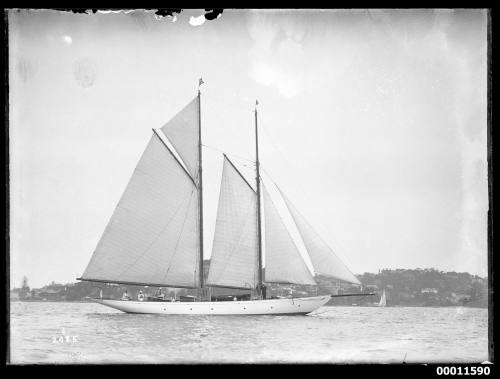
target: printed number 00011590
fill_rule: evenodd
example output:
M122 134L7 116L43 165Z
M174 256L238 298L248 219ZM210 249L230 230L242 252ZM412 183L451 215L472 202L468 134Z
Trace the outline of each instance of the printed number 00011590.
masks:
M486 366L470 367L458 367L450 366L452 367L444 366L438 366L436 370L437 375L490 375L490 367Z

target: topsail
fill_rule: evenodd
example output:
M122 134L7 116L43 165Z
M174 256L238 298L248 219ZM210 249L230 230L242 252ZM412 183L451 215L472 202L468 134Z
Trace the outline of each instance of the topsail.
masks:
M198 155L199 133L198 128L199 106L200 97L196 97L160 129L166 135L187 168L192 177L196 179L198 172Z

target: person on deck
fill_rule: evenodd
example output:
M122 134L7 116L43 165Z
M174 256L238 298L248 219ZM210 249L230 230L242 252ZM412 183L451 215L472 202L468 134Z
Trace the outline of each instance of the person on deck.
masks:
M160 288L156 291L155 296L160 299L164 299L164 295L162 291L162 288Z
M139 301L143 301L144 299L144 295L142 291L143 290L140 290L138 295L138 299Z
M266 299L266 286L263 284L259 285L258 284L258 289L262 298L262 299Z
M126 289L122 297L122 300L130 300L130 295L129 297L128 293Z

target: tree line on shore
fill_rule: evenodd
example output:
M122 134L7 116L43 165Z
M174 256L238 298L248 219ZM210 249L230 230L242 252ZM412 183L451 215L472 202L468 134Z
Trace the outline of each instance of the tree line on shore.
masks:
M324 276L315 277L318 286L286 285L280 285L268 284L268 296L298 296L330 294L340 295L345 294L359 294L374 293L372 296L333 297L328 304L337 305L354 305L364 306L377 304L382 293L386 291L387 306L454 306L458 305L480 307L488 307L488 286L487 279L464 272L446 272L432 269L384 269L376 273L365 273L357 276L363 286L349 285ZM82 282L61 284L53 282L38 289L30 289L26 276L20 288L16 288L11 291L11 299L25 301L85 301L89 298L99 296L101 289L104 297L120 298L126 290L134 299L140 290L146 293L154 293L157 287L149 287L126 285L109 285L87 282ZM169 297L196 295L196 290L164 288L163 292ZM246 291L220 288L212 288L213 295L240 294ZM205 269L209 269L207 261Z

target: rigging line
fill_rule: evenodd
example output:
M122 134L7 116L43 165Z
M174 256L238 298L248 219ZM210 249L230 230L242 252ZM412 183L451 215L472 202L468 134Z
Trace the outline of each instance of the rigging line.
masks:
M258 113L259 125L262 125L262 129L264 130L264 134L268 137L270 141L272 146L279 154L288 167L294 168L294 166L286 157L274 142L273 138L269 134L266 129L265 123L261 119L260 115ZM294 185L304 197L307 201L315 197L309 196L308 191L304 190L304 188L299 181L295 181ZM336 245L335 250L341 253L342 256L348 256L342 252L344 252L347 250L337 241L330 236L330 240ZM269 172L263 168L262 164L260 166L266 172L267 176L276 187L279 188L276 183L272 180ZM325 228L321 227L322 231L324 232ZM327 235L325 232L321 234Z
M261 112L259 112L257 116L258 117L259 125L266 135L268 136L271 143L275 149L281 152L279 148L274 143L274 141L270 134L267 131L266 123L264 122L263 121L261 114ZM284 156L283 158L285 158Z
M278 152L278 153L281 157L284 163L289 167L295 168L294 167L294 165L287 159L285 155L277 145L274 141L274 140L268 132L267 129L266 125L262 120L262 119L259 113L258 116L260 126L261 125L265 135L267 136L270 143L274 150ZM299 190L306 199L309 199L313 197L309 196L306 191L305 191L300 182L301 181L297 181L294 185L294 186L298 186ZM264 169L266 172L269 178L271 178L271 177L270 173L266 170ZM276 183L275 182L271 180L274 184L278 187Z
M343 257L348 256L344 252L346 251L338 242L333 239L330 234L330 238L336 246L334 250L329 243L326 242L322 236L327 234L322 233L318 233L301 213L297 210L296 210L302 217L302 218L309 227L310 228L315 231L316 235L319 237L320 241L328 247L334 255L334 256L340 260L351 274L356 277L354 274L344 262L347 259L343 258L340 258L339 255ZM281 189L277 184L271 177L270 173L263 167L261 166L266 175L268 179L277 189L283 199L284 200L284 194ZM286 201L284 201L293 221L297 228L302 240L304 240L296 222L292 215L290 210ZM313 267L315 274L321 274L321 272L317 271L313 264ZM310 255L304 241L304 246L308 255ZM312 259L311 262L312 265Z
M211 92L209 96L210 100L207 101L213 101L213 99L217 100L217 104L226 104L228 107L233 108L238 108L243 111L244 110L253 113L255 108L251 107L247 108L247 106L242 104L243 101L246 104L250 104L252 100L248 99L242 99L238 97L234 96L225 97L219 96L219 94L215 92ZM229 102L228 99L235 99L235 101L233 101ZM214 108L216 113L219 113L216 108Z
M302 215L288 199L277 185L273 182L277 188L285 202L286 206L291 214L291 210L288 204L289 202L295 208L295 212L301 217L303 222L315 233L317 237L331 252L341 263L353 277L356 277L352 271L345 264L342 259L340 259L333 249L329 245L318 232L315 231L315 230L305 217ZM297 222L296 222L292 214L292 217L302 237L302 234L298 228ZM321 271L314 269L317 273L321 275ZM308 251L306 246L304 240L304 245ZM327 273L323 275L328 275ZM311 262L312 264L312 259ZM314 268L314 264L313 267Z
M247 158L231 153L224 151L215 147L203 144L202 145L202 146L213 150L216 151L220 152L224 154L250 162L255 162L251 159Z
M267 136L270 143L274 150L276 150L281 157L285 163L291 167L295 166L287 159L285 155L277 145L274 141L274 140L268 132L267 129L266 125L262 120L262 119L259 113L258 115L259 123L262 127L261 129L263 130L265 135ZM300 187L300 182L299 185Z

